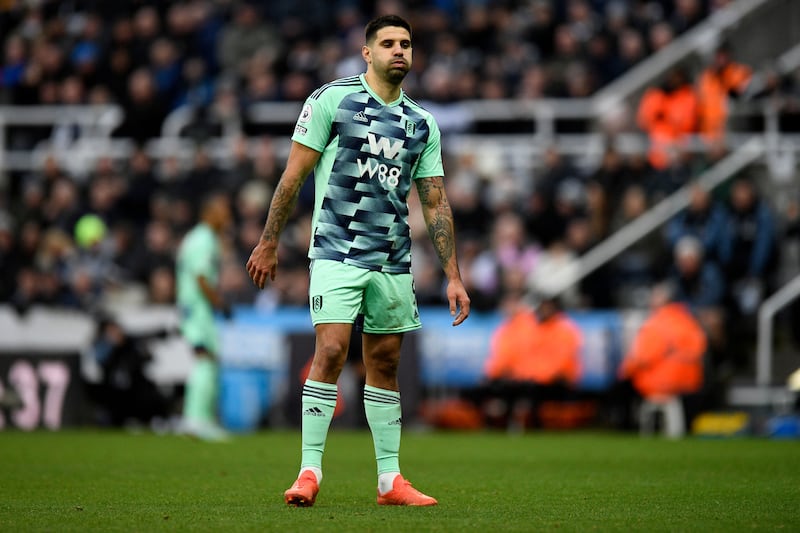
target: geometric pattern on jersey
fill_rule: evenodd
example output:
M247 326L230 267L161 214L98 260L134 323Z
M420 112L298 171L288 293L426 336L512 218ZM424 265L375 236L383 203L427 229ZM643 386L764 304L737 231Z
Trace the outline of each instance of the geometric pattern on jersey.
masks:
M403 94L397 105L384 105L368 91L362 78L335 81L317 90L308 101L324 100L331 110L329 139L325 149L334 151L327 178L320 176L314 178L323 200L318 205L309 256L313 259L329 259L372 270L394 273L409 273L411 263L411 242L407 202L416 169L430 139L432 117L417 104Z

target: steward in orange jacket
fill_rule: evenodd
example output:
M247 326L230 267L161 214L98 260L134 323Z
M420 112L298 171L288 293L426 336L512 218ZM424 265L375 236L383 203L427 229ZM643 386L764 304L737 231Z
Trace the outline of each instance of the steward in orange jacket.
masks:
M488 378L494 380L502 379L511 381L532 383L539 385L551 385L564 383L575 386L580 376L580 360L581 332L568 316L560 310L555 300L543 300L535 311L520 303L508 320L499 326L492 336L490 347L490 354L485 367L485 373Z
M709 66L702 72L697 85L697 89L699 109L699 131L708 143L721 140L724 136L729 113L729 96L738 96L745 90L752 77L752 70L748 66L732 61L729 48L722 46L715 53L713 64Z
M640 102L637 113L637 122L640 128L648 134L650 144L648 159L655 169L661 170L667 167L674 158L669 152L681 149L689 135L697 131L697 96L683 69L677 68L670 72L663 86L647 89Z
M699 391L703 383L703 359L706 349L707 340L704 331L686 306L681 303L669 302L666 295L654 294L653 310L638 332L628 353L622 363L619 372L620 379L630 379L637 392L646 398L691 394ZM654 293L661 290L656 288Z

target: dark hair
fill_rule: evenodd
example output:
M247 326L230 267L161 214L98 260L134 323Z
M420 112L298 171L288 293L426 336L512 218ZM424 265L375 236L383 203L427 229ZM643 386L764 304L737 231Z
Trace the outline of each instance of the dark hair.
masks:
M374 19L367 24L365 31L365 39L367 43L374 39L379 30L386 27L400 27L406 29L409 33L410 36L412 32L410 24L404 19L396 15L384 15Z

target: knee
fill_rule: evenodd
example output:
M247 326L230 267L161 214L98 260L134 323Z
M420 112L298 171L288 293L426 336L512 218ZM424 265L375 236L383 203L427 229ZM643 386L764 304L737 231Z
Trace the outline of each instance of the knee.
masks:
M316 373L327 378L337 378L342 369L346 358L348 346L338 342L327 341L319 344L316 349L312 366Z
M397 358L393 357L373 357L371 360L371 369L376 375L392 379L396 377L398 370L399 362Z

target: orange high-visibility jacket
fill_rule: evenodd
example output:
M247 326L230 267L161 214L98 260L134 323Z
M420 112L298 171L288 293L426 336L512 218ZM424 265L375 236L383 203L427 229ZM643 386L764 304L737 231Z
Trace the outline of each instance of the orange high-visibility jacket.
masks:
M699 126L700 133L709 141L721 139L724 134L729 111L728 106L729 92L740 93L745 89L751 78L752 72L748 66L732 62L719 72L711 67L703 71L698 82L697 89L698 94Z
M644 397L667 396L696 392L703 384L703 359L707 344L706 336L702 328L686 306L680 303L669 303L655 310L644 323L636 335L629 351L622 363L619 374L621 378L630 378L637 391Z
M533 312L526 310L515 314L497 328L493 334L490 345L490 354L485 366L486 376L493 379L503 378L545 385L563 381L575 384L580 376L580 349L582 335L577 326L563 313L559 313L544 322L539 322Z
M687 136L695 132L697 127L697 97L692 87L687 85L668 93L660 88L652 88L647 90L641 99L637 113L637 121L640 128L647 133L650 141L650 149L648 153L649 161L654 168L663 169L669 164L668 150L683 143Z

